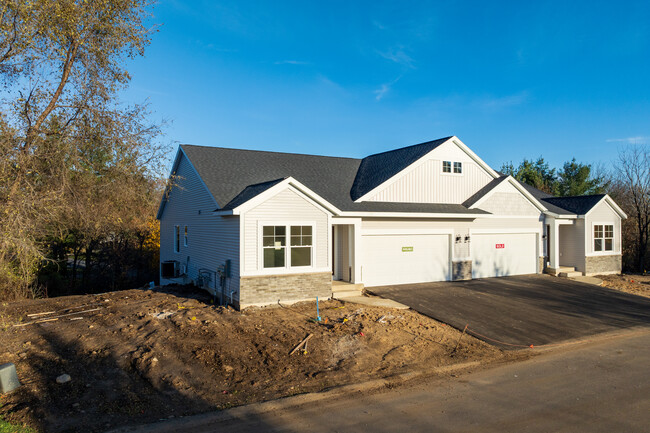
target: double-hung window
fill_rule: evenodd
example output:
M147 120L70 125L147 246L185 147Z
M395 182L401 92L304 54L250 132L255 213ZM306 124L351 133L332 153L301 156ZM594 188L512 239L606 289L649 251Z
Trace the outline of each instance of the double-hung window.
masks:
M614 225L606 225L598 224L593 226L594 228L594 251L597 252L609 251L613 251Z
M306 267L312 265L312 251L313 245L312 226L306 225L281 225L277 226L263 226L262 230L263 238L262 242L263 256L263 268L279 268Z
M443 161L443 167L442 165L443 171L443 173L451 173L451 161Z
M462 172L462 163L460 162L454 162L453 165L453 172L457 174L463 173Z

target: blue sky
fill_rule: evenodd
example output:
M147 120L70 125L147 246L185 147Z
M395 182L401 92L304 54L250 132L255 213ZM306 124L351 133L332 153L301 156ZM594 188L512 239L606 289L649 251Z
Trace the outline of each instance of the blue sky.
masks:
M541 1L530 2L440 1L433 2L333 1L197 1L161 0L154 10L153 22L161 24L144 56L126 64L134 79L122 99L128 102L149 102L156 120L169 119L166 139L172 142L250 149L358 157L455 134L496 170L503 162L543 156L555 167L575 156L580 162L608 164L627 142L650 143L650 6L649 2Z

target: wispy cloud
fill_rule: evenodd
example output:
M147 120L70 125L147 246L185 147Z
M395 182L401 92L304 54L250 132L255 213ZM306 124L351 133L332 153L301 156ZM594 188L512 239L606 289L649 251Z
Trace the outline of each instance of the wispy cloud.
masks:
M380 56L388 60L415 70L415 63L413 58L407 54L403 46L398 46L390 49L386 51L376 51Z
M399 76L394 80L388 83L386 83L382 84L379 88L373 91L374 95L375 93L375 98L377 101L381 101L384 97L391 89L394 84L402 78L402 76Z
M490 110L498 110L502 109L521 105L525 103L530 99L530 94L526 91L522 91L514 94L496 97L489 97L476 100L476 104L485 109Z
M311 65L312 63L307 61L293 60L280 60L282 61L278 61L274 62L274 64L279 65L286 65L284 64L293 65Z
M372 23L373 26L380 30L386 30L387 28L388 27L382 24L382 23L377 20L373 20Z
M643 144L647 143L650 139L650 136L631 136L633 137L617 138L611 138L606 140L606 142L611 143L616 143L639 144Z

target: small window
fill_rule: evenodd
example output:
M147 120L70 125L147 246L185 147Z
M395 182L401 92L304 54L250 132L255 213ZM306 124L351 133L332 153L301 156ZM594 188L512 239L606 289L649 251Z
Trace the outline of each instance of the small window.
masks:
M174 251L178 253L180 250L180 227L177 225L176 225L174 231L175 229L174 236Z
M187 247L188 245L188 228L186 225L184 228L184 246Z
M306 266L311 266L312 240L312 226L291 226L291 267Z
M443 161L443 173L451 173L451 161Z
M460 162L454 162L454 173L460 174L461 172L462 174L462 163Z
M285 267L286 237L286 226L263 226L263 268L272 268Z
M594 251L598 252L607 251L613 251L613 245L614 229L613 225L594 225Z

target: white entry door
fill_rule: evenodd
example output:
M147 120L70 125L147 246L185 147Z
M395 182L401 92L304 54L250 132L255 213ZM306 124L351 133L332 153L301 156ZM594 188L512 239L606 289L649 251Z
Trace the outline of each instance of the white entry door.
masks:
M362 264L362 280L366 286L373 286L441 281L450 280L450 246L449 235L435 234L409 234L407 235L364 235L362 241L363 245Z
M495 277L513 275L531 274L537 272L537 233L513 233L491 234L473 234L471 238L472 270L472 278Z

